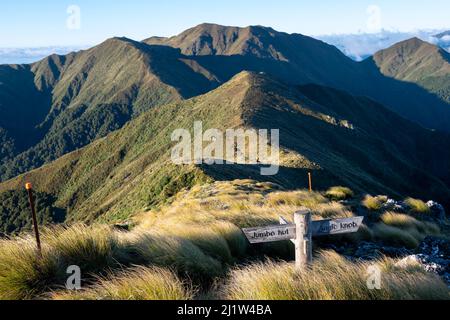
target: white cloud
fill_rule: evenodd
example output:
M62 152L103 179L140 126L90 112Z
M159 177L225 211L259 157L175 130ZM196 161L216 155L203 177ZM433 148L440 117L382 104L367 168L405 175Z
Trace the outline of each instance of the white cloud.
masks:
M50 47L28 48L0 48L0 64L23 64L32 63L40 60L52 54L57 54L62 55L67 54L74 51L78 51L87 48L86 46L82 47Z
M437 30L409 32L399 32L382 30L381 32L375 33L346 34L340 35L327 35L316 37L319 39L337 47L345 54L355 60L360 61L374 54L379 51L387 48L399 42L416 37L428 42L438 45L447 50L450 44L450 37L446 36L440 39L435 38L434 35L438 33Z

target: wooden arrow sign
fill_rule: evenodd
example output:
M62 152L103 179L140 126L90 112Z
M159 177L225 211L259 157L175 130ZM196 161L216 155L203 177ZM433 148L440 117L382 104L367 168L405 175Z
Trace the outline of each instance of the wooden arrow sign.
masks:
M324 236L340 234L353 233L357 232L361 226L363 222L364 217L351 217L353 218L348 218L332 220L327 220L313 221L311 225L312 231L313 236Z
M279 225L275 226L270 226L266 227L254 228L243 229L243 231L250 243L255 244L257 243L272 242L290 240L295 238L296 226L294 225Z
M326 220L312 221L312 232L313 236L324 236L336 234L353 233L357 232L361 226L363 221L364 217L351 217L353 218L334 219ZM290 223L284 217L280 217L280 225L289 225ZM292 242L296 243L294 240Z

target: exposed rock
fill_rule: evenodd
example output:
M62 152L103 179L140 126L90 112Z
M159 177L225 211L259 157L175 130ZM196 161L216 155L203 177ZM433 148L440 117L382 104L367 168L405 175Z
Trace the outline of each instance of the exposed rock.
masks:
M448 260L441 259L437 259L434 257L422 254L417 254L419 255L414 255L408 256L396 263L396 266L400 267L405 268L409 266L415 266L413 265L421 266L425 271L435 273L439 275L443 275L447 273L448 265Z
M402 267L407 267L413 265L421 266L424 270L440 275L450 287L450 242L449 240L433 237L427 237L421 244L418 250L421 254L411 255L406 257L397 263L397 266Z
M427 202L427 206L429 207L433 217L440 221L444 221L446 218L446 213L444 207L440 204L434 201L429 200L431 201Z
M393 258L399 258L410 255L414 252L405 248L399 248L387 246L384 246L380 244L371 242L361 242L358 246L353 256L358 259L367 260L372 260L376 259L381 258L385 256Z
M382 209L386 211L401 212L405 212L407 209L406 205L403 202L397 201L393 199L388 199L382 207Z
M411 255L404 258L396 263L395 266L401 268L406 268L412 266L422 266L422 263L418 256L419 255Z
M436 237L431 237L431 236L424 239L424 241L420 244L419 251L420 253L440 258L449 260L450 258L450 241L448 240Z

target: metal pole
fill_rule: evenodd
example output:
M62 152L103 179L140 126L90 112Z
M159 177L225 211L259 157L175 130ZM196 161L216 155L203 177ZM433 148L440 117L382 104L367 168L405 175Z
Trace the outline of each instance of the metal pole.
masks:
M295 213L294 219L296 226L295 252L296 254L296 269L300 271L305 270L312 262L312 227L311 229L312 216L311 211L307 209L303 209Z
M32 193L32 184L28 182L25 186L25 187L28 193L29 199L29 203L31 208L33 223L36 240L37 246L38 251L39 255L42 255L42 251L40 237L37 219L34 201Z

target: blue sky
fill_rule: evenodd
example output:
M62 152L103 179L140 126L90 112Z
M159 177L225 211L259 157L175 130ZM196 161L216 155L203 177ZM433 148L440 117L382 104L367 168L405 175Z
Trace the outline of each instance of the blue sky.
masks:
M373 32L378 28L406 31L425 28L436 29L450 28L450 1L446 0L362 0L281 0L277 1L257 0L126 0L21 0L21 1L0 1L0 47L21 47L87 45L95 44L113 36L125 36L138 40L154 35L167 36L177 34L185 29L204 22L241 26L254 25L262 25L271 26L280 31L293 32L310 35L341 33ZM80 10L79 20L80 24L71 24L71 30L67 25L67 19L79 16L75 13L67 14L67 8L75 4ZM368 7L374 4L378 10L368 12Z

